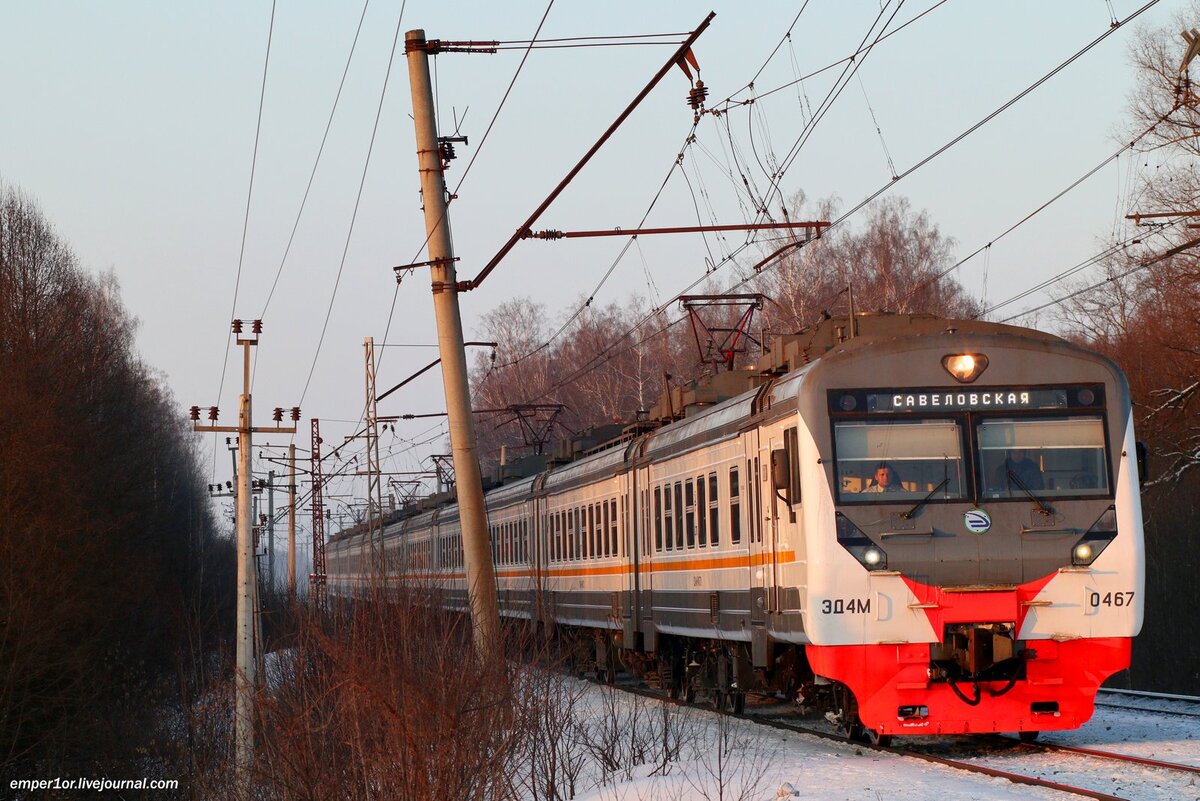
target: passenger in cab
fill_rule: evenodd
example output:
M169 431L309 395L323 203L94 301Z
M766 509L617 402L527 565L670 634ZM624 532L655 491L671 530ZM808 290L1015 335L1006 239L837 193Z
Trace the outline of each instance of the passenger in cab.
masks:
M888 462L880 462L875 469L874 483L863 491L867 493L904 492L900 477L895 469Z
M1027 449L1010 449L1006 458L997 468L995 479L997 487L1012 489L1018 489L1022 486L1029 490L1041 490L1045 488L1045 481L1043 473L1037 462L1029 458Z

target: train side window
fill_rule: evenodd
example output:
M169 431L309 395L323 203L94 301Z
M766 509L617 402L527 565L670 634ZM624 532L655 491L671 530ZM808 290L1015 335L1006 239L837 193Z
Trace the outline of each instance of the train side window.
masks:
M609 501L610 522L609 529L609 556L618 556L618 517L617 500L614 498Z
M730 493L730 522L731 542L736 545L740 543L741 539L740 496L739 474L737 465L729 469Z
M685 498L686 544L688 549L694 549L696 546L696 512L694 479L688 478L684 484Z
M795 506L801 502L800 470L798 448L798 430L796 426L785 429L784 438L785 451L788 455L789 471L788 501L790 506ZM790 513L791 522L796 522L795 512L793 508Z
M696 487L697 499L696 508L698 535L698 543L699 547L707 547L707 507L706 482L704 476L700 476L696 481Z
M676 481L674 485L675 536L675 545L677 550L683 550L684 546L684 514L683 491L682 482Z
M708 474L708 508L707 513L711 544L714 548L719 546L719 510L718 479L716 471Z
M606 556L606 528L607 506L605 501L595 505L595 532L596 536L594 554L597 558Z
M674 520L671 487L669 483L663 485L664 493L665 544L666 551L670 551L674 549Z
M662 503L661 505L661 486L655 486L653 496L654 496L653 511L653 521L655 536L655 550L660 553L663 549Z
M608 530L610 523L610 513L607 501L602 501L600 505L601 507L601 512L598 518L600 525L600 547L601 555L606 557L610 555L608 541Z
M576 555L577 559L582 560L586 558L586 510L582 507L575 508L575 519Z

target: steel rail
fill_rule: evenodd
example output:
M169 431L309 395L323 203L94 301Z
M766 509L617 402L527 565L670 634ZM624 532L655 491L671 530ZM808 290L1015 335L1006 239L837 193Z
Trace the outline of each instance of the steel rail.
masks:
M1018 740L1004 735L998 735L1000 739L1023 746L1029 749L1040 749L1044 751L1060 751L1111 760L1129 762L1167 769L1200 774L1200 767L1142 757L1096 749L1046 742L1022 743Z

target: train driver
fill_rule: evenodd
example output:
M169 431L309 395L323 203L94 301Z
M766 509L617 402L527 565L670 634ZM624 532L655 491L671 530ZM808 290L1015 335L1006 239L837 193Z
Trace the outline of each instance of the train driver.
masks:
M876 467L875 472L874 483L863 491L866 493L904 492L900 477L894 467L889 462L880 462Z
M1045 482L1043 473L1037 462L1030 458L1026 449L1015 448L1008 451L1008 456L996 469L996 486L1012 489L1018 489L1022 486L1029 490L1041 490L1045 488Z

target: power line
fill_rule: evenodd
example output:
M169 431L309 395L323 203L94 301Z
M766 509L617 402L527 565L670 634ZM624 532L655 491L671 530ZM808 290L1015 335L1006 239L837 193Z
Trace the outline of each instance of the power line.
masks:
M327 141L357 44L370 0L365 0L358 24L320 144L287 244L260 316L260 319L264 319L290 252Z
M1003 322L1014 320L1063 303L1078 296L1094 290L1108 283L1119 281L1135 273L1150 267L1176 255L1183 250L1200 244L1200 238L1196 238L1169 250L1165 253L1116 275L1108 277L1096 283L1073 292L1065 296L1007 318Z
M911 174L942 154L1003 112L1058 73L1116 30L1157 4L1158 0L1151 0L1115 26L1110 28L1090 43L988 115L911 167L831 223L831 228L843 222L891 187L899 180ZM663 313L671 302L657 307L577 370L537 395L535 400L543 398L570 382L605 363L612 356L608 355L616 346L628 338L654 316ZM804 243L790 243L775 251L756 265L756 274L777 264L780 256L802 247ZM685 318L681 317L669 323L650 335L641 339L637 344L644 342ZM750 244L749 241L715 267L713 272L727 264L738 253ZM725 291L731 292L743 286L753 278L753 273ZM706 278L707 274L691 284L681 294L688 292ZM877 37L872 47L882 39Z
M792 81L760 93L756 94L754 98L742 101L734 101L732 95L710 107L715 109L720 105L720 112L724 113L734 107L753 104L765 97L796 85L845 63L853 61L860 55L871 47L884 41L922 18L943 5L950 0L939 0L933 6L880 37L869 47L860 47L854 53L797 78ZM733 95L752 87L752 84L748 84Z
M257 116L251 167L239 254L233 297L229 319L232 320L236 314L237 300L240 288L240 279L242 271L256 167L266 84L273 33L276 4L273 0L272 5L260 92L260 99ZM219 405L228 366L231 339L227 334L225 351L216 402ZM216 451L214 446L213 465L212 470L215 477Z
M404 1L399 14L385 77L381 91L371 135L358 190L338 270L316 349L305 384L300 396L299 404L302 405L313 376L329 323L347 258L364 187L370 163L391 71L407 0Z
M1161 119L1132 140L1094 166L1074 181L979 248L935 275L914 287L902 297L887 302L886 306L894 306L904 302L920 291L937 282L981 253L988 250L996 243L1036 216L1112 162L1117 161L1127 150L1132 152L1137 143L1156 129L1162 121Z

